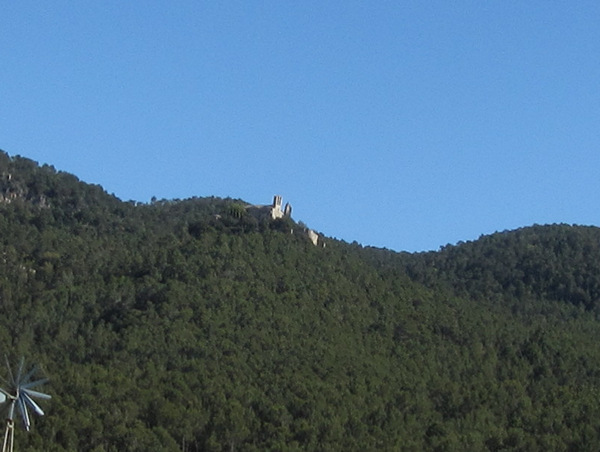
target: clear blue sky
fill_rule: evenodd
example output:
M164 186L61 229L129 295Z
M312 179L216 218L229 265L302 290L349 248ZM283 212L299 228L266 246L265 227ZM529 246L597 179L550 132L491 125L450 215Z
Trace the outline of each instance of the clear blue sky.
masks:
M74 174L86 182L98 184L121 199L143 201L213 195L266 204L278 193L293 205L293 217L330 237L398 250L428 250L499 230L556 222L600 225L600 1L252 1L99 1L6 1L0 8L0 148Z

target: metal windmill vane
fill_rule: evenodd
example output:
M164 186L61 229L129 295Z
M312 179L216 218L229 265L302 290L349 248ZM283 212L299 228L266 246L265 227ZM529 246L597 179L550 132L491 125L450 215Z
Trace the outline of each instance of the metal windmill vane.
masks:
M33 400L34 398L47 400L51 398L50 395L31 389L48 382L46 378L35 380L33 378L39 367L35 366L28 372L24 374L24 358L22 358L15 375L12 370L7 360L9 379L2 379L4 386L0 388L0 415L3 415L6 420L6 430L3 445L2 452L10 452L13 450L14 434L14 419L17 412L20 416L25 430L29 431L31 425L29 409L39 415L44 415L44 412L38 404Z

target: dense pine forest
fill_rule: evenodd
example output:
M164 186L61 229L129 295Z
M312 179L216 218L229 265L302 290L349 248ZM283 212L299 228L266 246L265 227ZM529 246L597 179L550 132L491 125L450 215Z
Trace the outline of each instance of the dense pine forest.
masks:
M600 449L600 228L553 224L501 232L427 253L400 253L324 238L324 246L314 246L303 233L304 227L289 218L270 220L249 215L243 200L206 198L125 202L52 167L0 152L0 347L11 363L24 356L29 364L38 363L50 382L42 388L54 398L41 402L47 415L33 418L32 432L16 431L15 448L20 451L488 451L514 450L579 451Z

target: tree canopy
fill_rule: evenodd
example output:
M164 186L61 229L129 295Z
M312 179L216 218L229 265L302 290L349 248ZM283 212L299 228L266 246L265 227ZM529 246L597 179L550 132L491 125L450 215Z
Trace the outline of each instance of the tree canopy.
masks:
M600 229L565 225L537 226L495 234L430 253L399 253L326 239L327 247L315 247L301 232L304 228L288 218L271 222L248 214L243 200L212 198L156 200L148 204L123 201L50 166L0 153L0 346L12 362L24 355L28 362L39 362L50 383L44 388L54 399L42 402L47 416L33 419L32 432L17 431L16 442L22 451L183 451L404 450L408 451L593 450L600 444L600 404L596 395L600 386L599 307Z

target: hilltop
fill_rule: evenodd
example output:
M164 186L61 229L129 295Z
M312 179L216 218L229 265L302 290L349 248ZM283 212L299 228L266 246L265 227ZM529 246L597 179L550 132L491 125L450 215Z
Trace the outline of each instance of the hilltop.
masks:
M598 312L600 235L599 228L563 225L535 226L491 235L429 253L396 253L325 238L327 247L316 247L300 232L305 228L290 217L263 220L248 214L244 200L209 198L158 200L148 204L125 202L71 175L24 158L0 154L0 344L12 360L21 355L40 364L52 382L44 388L54 399L44 404L47 416L35 419L32 433L16 432L19 450L75 451L334 450L592 450L600 444L600 404L596 395L600 377L600 357Z

